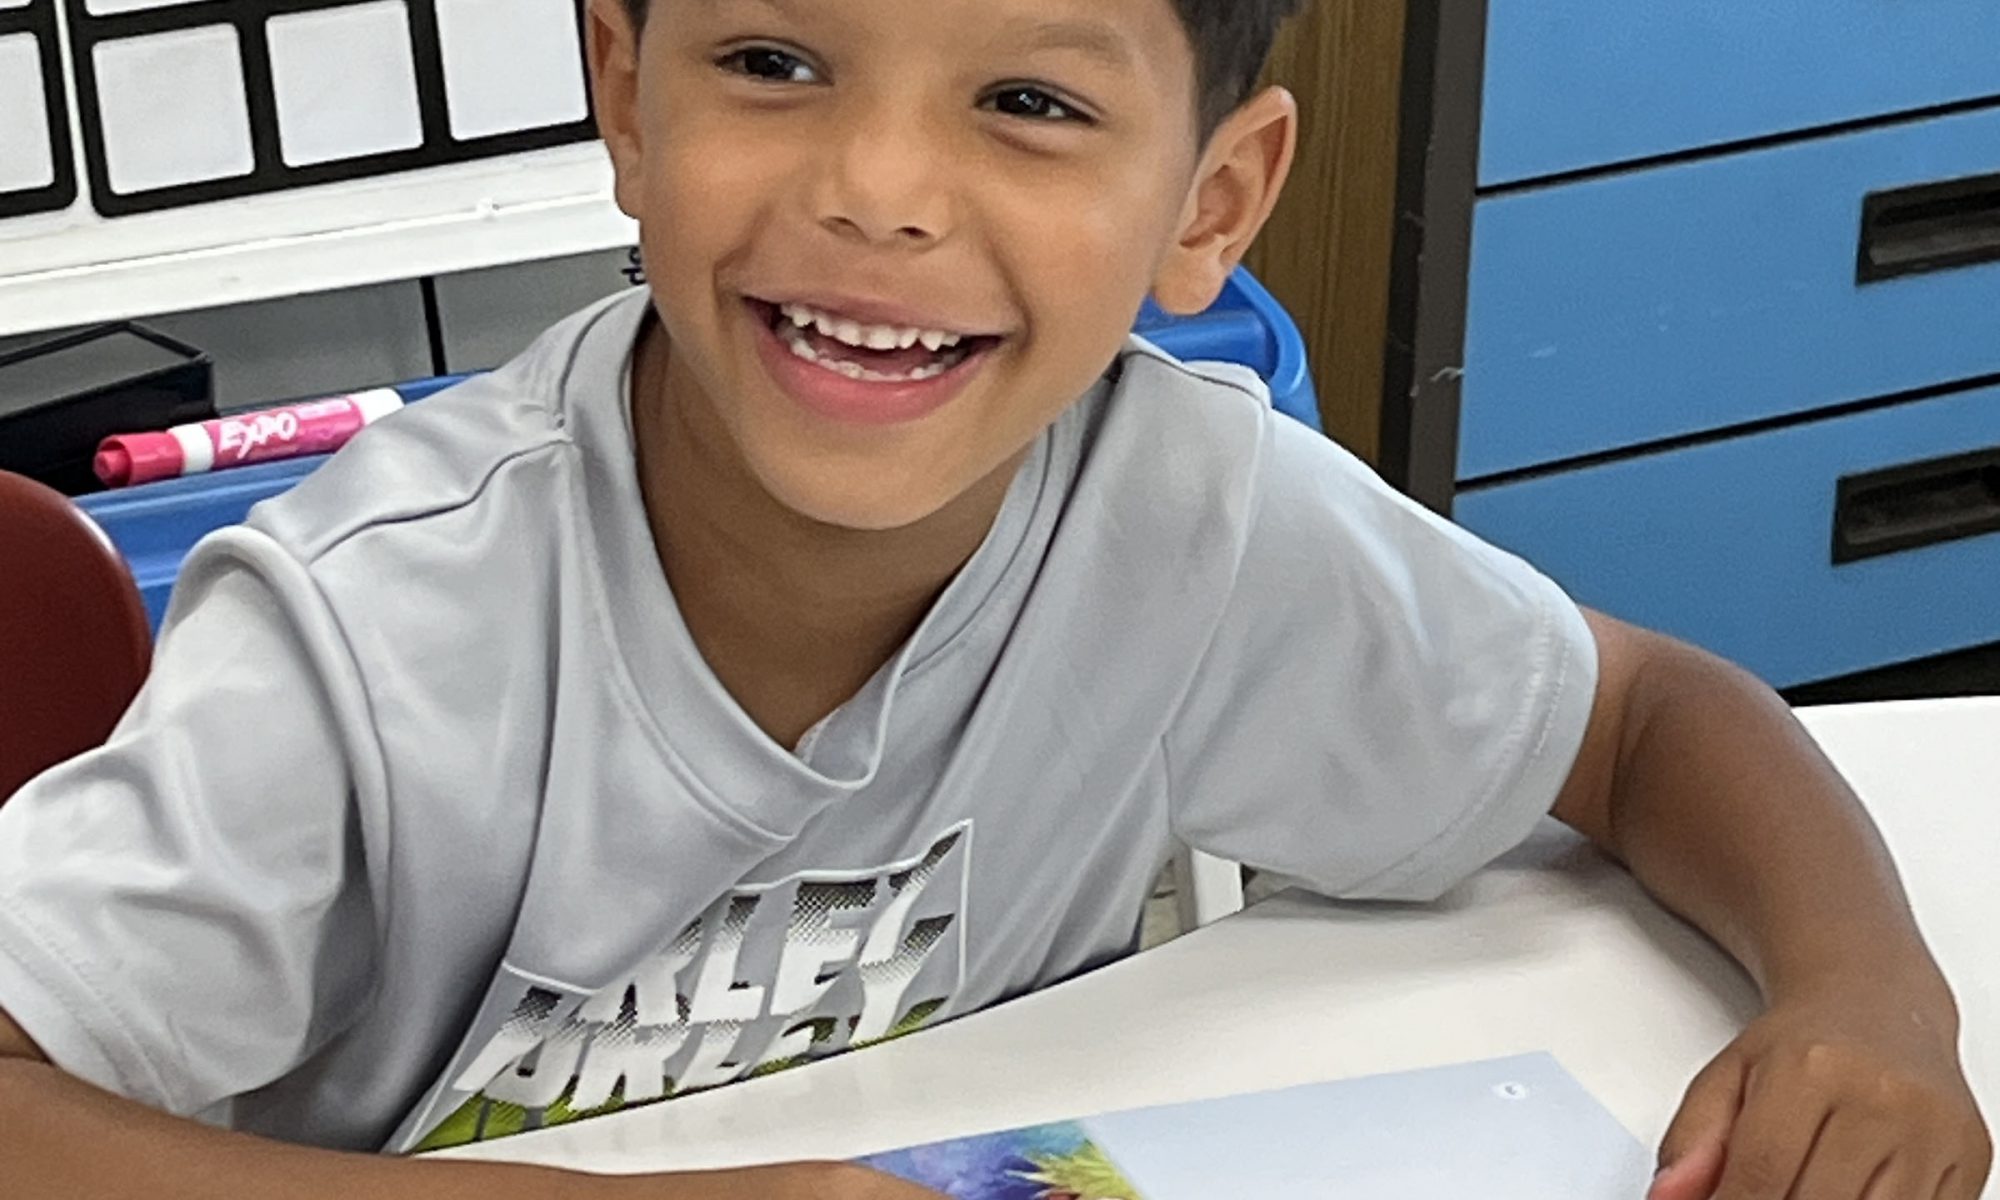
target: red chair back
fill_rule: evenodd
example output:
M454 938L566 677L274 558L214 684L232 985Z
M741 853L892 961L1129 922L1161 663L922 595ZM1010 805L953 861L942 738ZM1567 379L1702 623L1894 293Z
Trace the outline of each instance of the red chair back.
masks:
M31 480L0 471L0 804L42 771L103 743L140 688L151 662L151 636L141 597L125 562L103 533L65 496Z

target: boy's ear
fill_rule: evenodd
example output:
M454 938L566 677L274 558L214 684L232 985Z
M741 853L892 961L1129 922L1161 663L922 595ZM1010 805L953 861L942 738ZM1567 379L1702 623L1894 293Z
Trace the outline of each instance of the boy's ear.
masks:
M1228 117L1213 135L1199 165L1175 244L1171 247L1154 286L1154 299L1167 312L1183 315L1198 313L1211 306L1271 215L1293 163L1298 135L1298 107L1295 98L1282 88L1269 87Z
M625 0L590 0L587 11L587 48L597 126L609 152L615 175L614 197L621 210L637 220L642 210L643 173L640 166L643 155L643 138L639 107L639 30L635 27Z

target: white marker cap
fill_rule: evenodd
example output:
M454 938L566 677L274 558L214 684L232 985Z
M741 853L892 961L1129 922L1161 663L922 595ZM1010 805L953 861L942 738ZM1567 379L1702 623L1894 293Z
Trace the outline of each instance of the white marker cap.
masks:
M391 388L380 388L354 394L350 399L361 416L364 424L370 424L399 410L405 406L405 402L399 393Z
M211 470L214 464L215 446L209 431L204 424L190 424L169 429L168 433L180 446L184 462L180 474L187 475L200 474Z

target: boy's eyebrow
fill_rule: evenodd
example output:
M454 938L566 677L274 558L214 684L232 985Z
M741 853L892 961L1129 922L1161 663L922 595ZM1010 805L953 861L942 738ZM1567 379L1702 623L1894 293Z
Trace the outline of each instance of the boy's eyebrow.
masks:
M1128 40L1109 24L1085 19L1034 22L1023 29L1008 31L1010 35L1018 36L1030 50L1070 50L1092 57L1109 66L1123 68L1131 66L1134 56Z
M1004 31L1006 41L1018 40L1030 50L1068 50L1083 54L1115 68L1129 68L1134 63L1135 56L1128 39L1110 24L1085 18L1045 21L1018 20ZM797 10L792 0L733 0L769 9L782 16L795 16ZM712 4L727 5L732 0L711 0Z
M791 17L797 15L791 0L737 0L737 2L746 2L754 6L760 6L771 10L781 16ZM732 0L710 0L710 7L728 7Z

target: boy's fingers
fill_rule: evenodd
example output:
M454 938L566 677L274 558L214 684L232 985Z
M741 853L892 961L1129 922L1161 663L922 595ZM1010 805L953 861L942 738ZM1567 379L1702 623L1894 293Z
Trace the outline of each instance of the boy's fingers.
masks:
M1648 1200L1708 1200L1713 1194L1725 1163L1725 1148L1720 1139L1698 1146L1676 1160L1657 1175L1648 1193Z
M1704 1148L1716 1149L1726 1144L1743 1101L1747 1072L1744 1062L1734 1054L1725 1052L1702 1070L1691 1082L1678 1112L1661 1143L1658 1160L1663 1171L1669 1171L1692 1154Z
M1942 1168L1926 1158L1899 1153L1881 1168L1861 1200L1929 1200L1937 1194L1944 1180Z
M1739 1115L1728 1137L1724 1168L1714 1194L1715 1200L1782 1200L1792 1193L1829 1117L1824 1103L1800 1103L1800 1098L1812 1094L1793 1080L1787 1082L1782 1071L1767 1071L1753 1074ZM1860 1200L1860 1187L1841 1195L1843 1200Z
M1837 1110L1829 1117L1795 1184L1773 1193L1774 1200L1781 1200L1788 1192L1804 1197L1862 1198L1898 1150L1893 1130L1878 1121L1853 1114L1851 1110Z
M1936 1200L1978 1200L1983 1187L1982 1178L1975 1178L1974 1173L1959 1165L1954 1165L1946 1171L1936 1193Z

